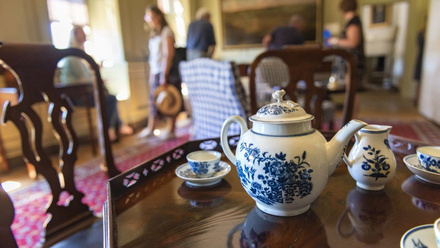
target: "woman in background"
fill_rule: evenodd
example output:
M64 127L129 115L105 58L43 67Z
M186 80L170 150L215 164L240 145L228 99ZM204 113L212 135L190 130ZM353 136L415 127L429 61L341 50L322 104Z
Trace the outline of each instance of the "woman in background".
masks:
M342 13L344 18L346 22L344 28L338 38L334 37L330 38L328 42L330 45L339 47L344 48L354 55L355 60L357 64L358 76L358 87L360 87L362 82L363 77L363 73L365 66L364 39L362 25L361 21L359 17L356 13L357 7L357 0L342 0L340 3L339 8Z
M92 83L94 79L90 69L81 59L70 56L63 60L65 62L61 70L60 79L62 84L71 85L71 84ZM133 133L133 129L129 125L124 125L120 119L117 107L117 100L115 96L108 93L108 92L105 88L105 100L109 129L109 137L112 142L117 140L120 134L123 135L130 135ZM76 25L72 30L70 36L69 47L84 50L84 44L86 41L86 35L82 27ZM79 106L83 106L84 104L81 99L72 99L73 103ZM94 98L92 92L88 97L94 107Z
M175 41L174 34L168 24L162 11L157 6L151 5L146 7L146 12L144 18L150 27L149 50L150 78L150 113L147 126L139 133L139 137L153 137L153 132L156 128L158 119L158 111L154 103L154 94L158 86L162 85L166 87L169 84L174 85L180 93L181 89L181 83L179 78L172 75L171 70L175 53L175 49L174 45ZM172 139L176 138L175 129L177 115L169 118L171 122L171 129L161 138L166 139Z

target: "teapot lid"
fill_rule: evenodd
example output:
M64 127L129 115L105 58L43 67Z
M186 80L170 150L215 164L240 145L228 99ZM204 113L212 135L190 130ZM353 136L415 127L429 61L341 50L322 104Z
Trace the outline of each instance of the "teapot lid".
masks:
M260 122L283 123L300 122L312 120L314 117L306 112L299 104L294 102L290 100L284 101L282 97L286 94L284 90L276 90L272 95L273 98L277 100L277 102L271 103L264 106L259 109L256 114L250 117L251 122Z

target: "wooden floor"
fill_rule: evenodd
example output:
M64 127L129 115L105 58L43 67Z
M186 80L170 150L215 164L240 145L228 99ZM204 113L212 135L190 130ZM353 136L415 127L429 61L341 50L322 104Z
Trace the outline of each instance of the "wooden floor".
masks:
M411 120L424 119L417 111L412 100L401 98L396 90L386 90L379 87L369 87L368 90L359 93L359 107L355 118L359 119L378 120ZM102 223L98 222L88 230L81 232L62 242L54 246L58 248L69 247L102 247ZM34 181L27 177L26 169L23 167L10 172L1 174L0 175L1 182L10 181L16 181L21 182L24 186ZM123 137L120 142L113 144L114 151L141 141L136 135L127 137ZM91 153L89 144L82 144L79 149L79 160L77 164L81 164L86 161L94 157ZM183 117L180 123L187 122Z

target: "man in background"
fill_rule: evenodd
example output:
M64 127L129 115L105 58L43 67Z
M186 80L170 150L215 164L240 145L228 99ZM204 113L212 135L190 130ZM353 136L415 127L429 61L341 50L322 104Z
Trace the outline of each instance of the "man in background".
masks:
M187 42L187 60L190 60L203 57L211 58L213 54L216 44L213 27L210 21L210 13L207 9L202 7L197 11L196 16L196 20L192 21L188 27Z
M301 32L304 27L304 22L303 18L299 15L292 15L287 26L281 26L277 27L270 33L264 36L262 43L269 50L278 50L282 49L286 45L299 45L304 44L304 38Z

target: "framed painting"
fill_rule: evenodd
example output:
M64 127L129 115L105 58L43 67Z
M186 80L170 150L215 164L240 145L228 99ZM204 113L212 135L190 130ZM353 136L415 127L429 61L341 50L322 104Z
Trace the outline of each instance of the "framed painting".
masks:
M321 0L229 0L221 0L222 25L223 33L223 43L225 48L255 47L262 46L262 40L265 35L278 26L287 26L291 15L300 15L304 20L304 29L302 33L305 39L306 43L319 43L321 39L322 25L322 7Z
M390 24L391 14L391 5L389 4L375 4L371 6L371 21L370 25L371 27L375 27L386 26Z

